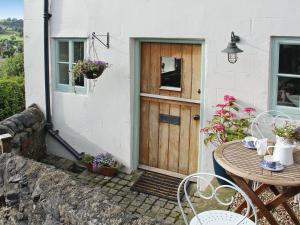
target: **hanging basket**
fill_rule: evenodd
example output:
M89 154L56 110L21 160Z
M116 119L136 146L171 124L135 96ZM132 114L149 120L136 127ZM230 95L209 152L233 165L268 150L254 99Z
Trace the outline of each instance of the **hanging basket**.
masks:
M82 75L87 79L95 79L101 76L106 68L102 67L104 68L101 68L97 71L90 71L84 72L80 75Z

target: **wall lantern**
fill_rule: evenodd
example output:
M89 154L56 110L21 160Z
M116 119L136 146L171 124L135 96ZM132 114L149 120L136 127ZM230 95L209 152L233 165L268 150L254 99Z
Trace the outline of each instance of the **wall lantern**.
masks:
M240 53L244 51L240 49L239 49L236 44L237 43L240 41L240 37L235 35L234 32L231 32L231 42L229 42L227 48L221 51L228 54L228 61L233 64L237 62L237 53Z

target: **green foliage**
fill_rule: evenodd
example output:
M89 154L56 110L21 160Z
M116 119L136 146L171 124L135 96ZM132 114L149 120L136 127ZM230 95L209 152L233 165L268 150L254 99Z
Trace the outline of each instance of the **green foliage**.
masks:
M74 79L76 79L82 75L89 73L96 74L100 76L103 72L108 66L108 63L101 61L82 60L80 60L74 65L73 69Z
M91 155L86 153L82 153L80 157L80 159L83 163L87 164L91 164L93 161L95 157Z
M214 114L212 118L208 123L207 126L201 129L201 132L205 133L205 137L204 142L206 144L211 143L216 146L226 142L242 139L248 135L248 130L251 123L252 114L256 109L249 107L247 107L242 110L244 114L238 115L240 111L238 106L235 101L236 101L235 97L226 95L225 94L224 99L225 103L221 103L217 105L217 109Z
M24 60L23 53L19 53L15 55L15 56L7 58L5 60L0 68L0 77L3 76L24 76Z
M280 127L277 127L275 126L273 131L277 136L285 138L289 140L293 140L300 141L300 127L296 127L296 125L289 122L286 122L284 126Z
M24 81L24 77L1 77L0 80L0 120L2 120L12 115L20 112L24 110L25 106L25 102Z

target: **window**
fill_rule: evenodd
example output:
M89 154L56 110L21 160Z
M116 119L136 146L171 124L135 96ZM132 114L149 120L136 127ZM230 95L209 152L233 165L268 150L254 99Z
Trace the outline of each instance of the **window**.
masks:
M181 91L181 77L182 63L182 59L180 58L170 57L166 57L164 56L160 58L161 72L161 88L159 89L172 90L177 91Z
M83 76L78 78L75 80L73 79L72 68L78 60L83 60L85 53L85 39L55 39L55 60L54 58L56 81L56 89L60 91L69 92L73 92L82 94L86 94L86 81Z
M300 38L274 38L272 41L273 48L272 55L272 84L271 82L272 91L271 108L280 111L287 113L291 115L300 115Z

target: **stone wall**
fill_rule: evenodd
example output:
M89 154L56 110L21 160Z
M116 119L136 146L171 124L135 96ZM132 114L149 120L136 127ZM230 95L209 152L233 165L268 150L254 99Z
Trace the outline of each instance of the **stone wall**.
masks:
M147 218L126 213L121 207L116 205L108 199L108 197L101 192L101 188L97 187L83 186L71 179L69 175L51 166L44 164L9 153L5 153L0 156L0 225L60 225L58 224L78 225L158 225L163 223Z
M33 104L26 109L22 112L14 115L0 122L0 135L5 134L10 134L12 137L2 139L2 152L12 152L20 155L25 156L30 158L39 159L44 155L46 151L45 136L45 119L43 114L37 105ZM1 145L1 139L0 142Z

